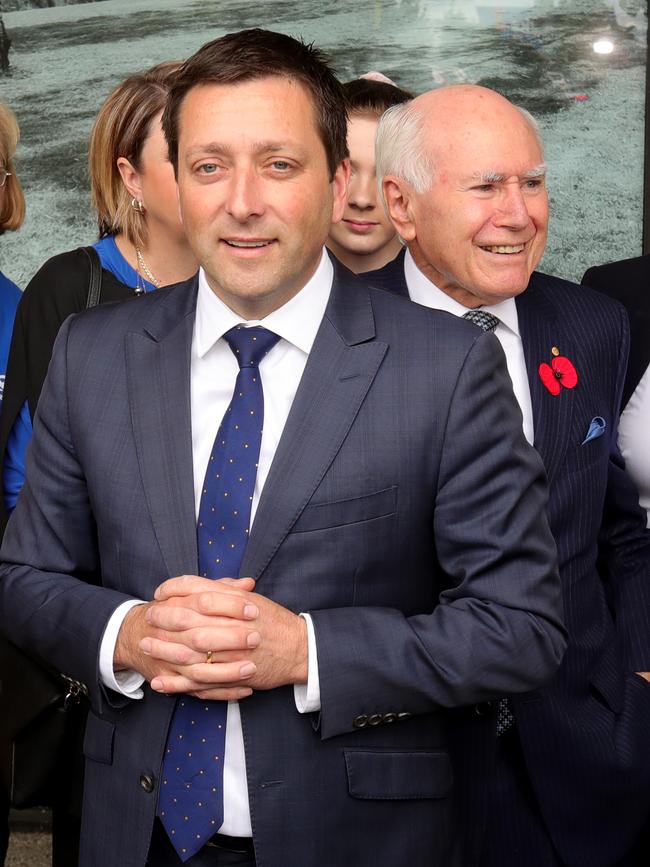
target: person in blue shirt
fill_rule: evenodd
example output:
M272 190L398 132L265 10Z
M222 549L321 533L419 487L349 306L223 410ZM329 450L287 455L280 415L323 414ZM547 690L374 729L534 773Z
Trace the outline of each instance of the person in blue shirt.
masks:
M178 213L175 180L160 122L169 86L180 63L167 62L125 79L107 98L95 120L89 143L89 168L92 203L97 214L100 238L93 246L99 257L102 270L101 302L124 300L188 278L197 271L197 262L185 238ZM90 270L89 260L81 248L55 256L46 262L28 284L18 310L8 369L7 399L0 421L0 448L4 512L2 526L14 508L24 480L26 451L32 432L32 422L58 329L68 315L83 310L87 304Z
M180 63L166 62L124 80L107 98L96 116L89 143L89 167L92 203L98 219L99 239L93 246L101 266L100 302L123 301L138 304L137 296L192 277L199 266L185 238L179 216L174 175L160 121L171 83ZM0 531L16 503L25 478L25 456L32 433L32 424L57 333L65 318L86 308L91 270L89 255L81 248L55 255L44 264L28 284L18 306L8 362L3 406L0 412L0 461L3 490L0 496ZM56 802L53 809L53 867L67 867L78 862L79 814L83 772L81 742L59 760L64 771L56 779ZM80 740L82 734L73 732L70 743Z
M25 212L25 201L21 185L14 166L13 159L19 138L19 129L15 114L6 106L0 103L0 235L6 231L19 229L23 221ZM0 271L0 402L3 394L6 368L17 305L21 296L19 288ZM8 814L9 808L8 795L0 785L0 864L4 863L8 842Z

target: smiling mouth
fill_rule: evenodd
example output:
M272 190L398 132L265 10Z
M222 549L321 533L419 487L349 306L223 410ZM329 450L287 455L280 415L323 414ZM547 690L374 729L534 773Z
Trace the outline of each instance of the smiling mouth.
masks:
M510 255L522 252L525 248L525 244L519 244L517 245L497 245L481 246L481 249L491 253Z
M274 241L268 240L259 240L251 241L223 239L225 243L229 246L237 248L258 248L270 245Z

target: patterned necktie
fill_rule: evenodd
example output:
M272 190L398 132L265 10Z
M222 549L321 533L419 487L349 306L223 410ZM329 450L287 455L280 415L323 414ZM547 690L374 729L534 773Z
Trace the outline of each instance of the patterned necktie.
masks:
M484 331L494 331L499 323L499 319L490 313L480 309L470 309L461 317L474 323ZM496 730L497 736L500 736L514 724L515 720L509 700L506 698L502 698L498 701L496 724Z
M264 411L264 397L258 365L280 338L265 328L237 326L223 335L236 357L240 367L231 401L219 428L209 460L202 492L197 529L199 572L204 578L238 577L248 537L252 502L261 442ZM202 847L219 829L223 822L223 771L227 702L202 700L182 695L177 705L168 734L158 805L158 814L181 860L186 861Z
M499 323L499 319L497 317L490 313L480 309L472 309L463 314L462 318L470 321L477 325L484 331L494 331Z

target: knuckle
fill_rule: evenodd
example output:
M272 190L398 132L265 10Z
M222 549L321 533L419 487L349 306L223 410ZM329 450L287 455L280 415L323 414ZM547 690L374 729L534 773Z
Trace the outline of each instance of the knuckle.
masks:
M175 661L180 664L186 665L191 661L192 655L192 651L187 647L183 646L179 646L176 652L176 656Z
M194 619L193 614L189 609L183 608L178 608L175 617L176 625L183 630L191 628Z
M196 650L206 653L210 650L214 651L218 649L218 643L212 630L198 628L194 631L193 644Z
M197 594L196 601L198 611L203 614L211 614L214 608L214 594L209 591L204 591Z

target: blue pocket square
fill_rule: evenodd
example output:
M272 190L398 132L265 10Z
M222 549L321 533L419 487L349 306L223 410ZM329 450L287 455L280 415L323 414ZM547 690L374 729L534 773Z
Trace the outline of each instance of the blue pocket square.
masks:
M602 417L597 416L592 419L586 436L582 443L582 445L603 435L606 427L606 422Z

